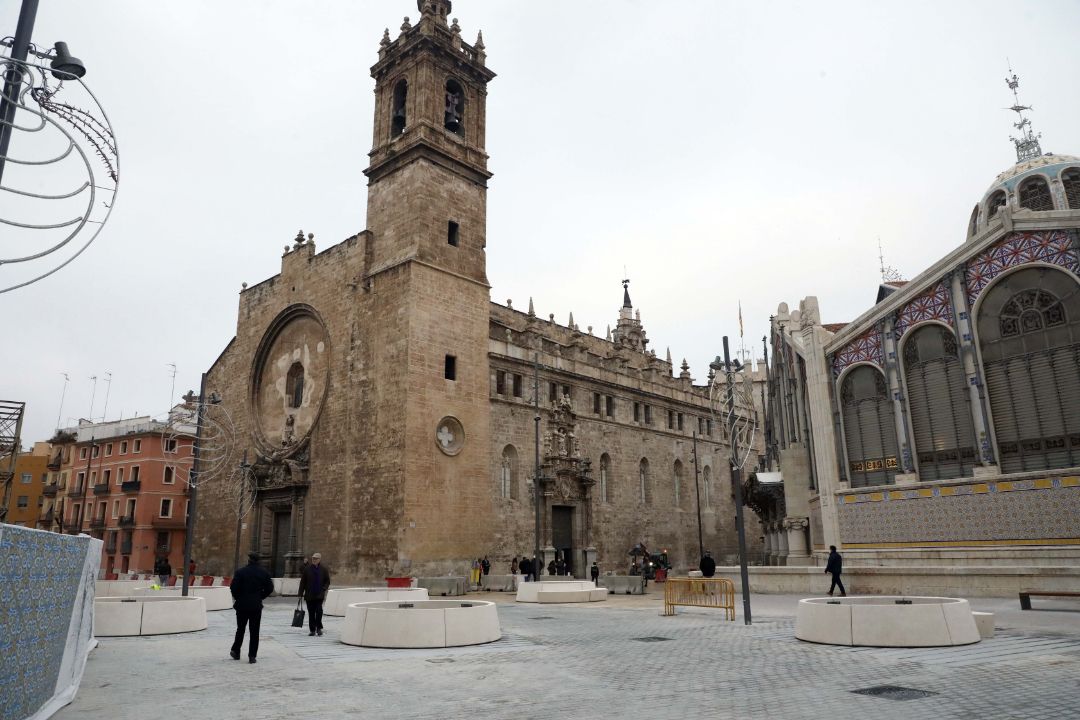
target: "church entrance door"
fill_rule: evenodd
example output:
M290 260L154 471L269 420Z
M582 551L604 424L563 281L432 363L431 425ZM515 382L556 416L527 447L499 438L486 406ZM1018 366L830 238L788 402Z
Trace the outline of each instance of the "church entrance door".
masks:
M289 549L289 540L291 524L291 512L275 512L273 516L273 533L272 542L271 573L272 577L285 577L286 565L286 554Z
M570 575L576 575L576 569L574 565L573 538L573 520L574 508L570 506L552 506L552 529L553 545L561 558L567 563L567 569Z

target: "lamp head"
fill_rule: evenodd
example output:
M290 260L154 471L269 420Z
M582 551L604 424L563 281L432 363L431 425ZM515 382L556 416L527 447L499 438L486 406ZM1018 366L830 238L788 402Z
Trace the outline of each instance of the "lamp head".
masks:
M64 80L74 78L82 78L86 73L86 68L82 61L72 56L69 51L67 43L63 42L57 42L54 47L55 51L55 56L50 64L52 71L52 75L59 80Z

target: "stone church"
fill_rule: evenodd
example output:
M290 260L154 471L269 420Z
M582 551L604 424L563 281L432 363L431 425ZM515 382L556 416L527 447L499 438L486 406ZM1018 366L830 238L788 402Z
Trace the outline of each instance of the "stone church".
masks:
M283 254L280 274L240 292L236 334L206 374L206 391L217 393L235 429L235 458L247 457L246 480L255 502L239 520L234 486L209 478L199 488L193 553L206 572L229 572L235 554L256 550L276 576L294 576L305 556L317 551L344 579L462 573L473 558L487 556L505 573L511 557L532 554L536 524L544 563L558 555L581 577L595 559L605 571L627 572L630 548L642 542L654 553L665 549L676 568L696 567L702 547L722 562L734 562L737 549L727 445L710 401L710 385L695 385L684 361L676 377L669 354L662 360L652 350L625 281L616 326L603 337L544 317L490 301L485 255L487 170L485 100L492 79L481 34L472 45L464 42L449 0L420 0L416 25L406 19L396 40L385 32L372 70L376 94L373 143L368 169L367 229L321 252L301 232ZM760 530L755 523L747 531L752 559L761 549ZM738 382L763 386L764 375L745 368ZM758 404L737 409L752 417L763 409ZM538 520L534 500L538 485L541 500Z

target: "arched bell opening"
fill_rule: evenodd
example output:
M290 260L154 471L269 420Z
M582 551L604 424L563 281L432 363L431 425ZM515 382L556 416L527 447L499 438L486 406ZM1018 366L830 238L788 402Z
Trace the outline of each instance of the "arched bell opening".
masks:
M462 87L459 82L451 78L447 80L445 90L444 128L454 133L464 137L465 95Z

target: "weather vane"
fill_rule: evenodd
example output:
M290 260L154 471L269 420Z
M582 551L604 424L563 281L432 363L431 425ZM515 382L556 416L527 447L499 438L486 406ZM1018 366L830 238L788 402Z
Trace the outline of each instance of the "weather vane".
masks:
M1024 111L1033 110L1032 106L1021 105L1018 94L1019 80L1009 64L1009 75L1005 80L1007 85L1014 95L1014 104L1009 109L1017 113L1019 120L1012 125L1020 132L1020 137L1009 136L1015 145L1017 156L1017 162L1037 158L1043 154L1039 140L1041 133L1034 133L1031 127L1031 121L1024 115Z
M894 268L885 264L880 236L878 239L880 274L882 283L890 283L900 281L902 278L899 272Z

